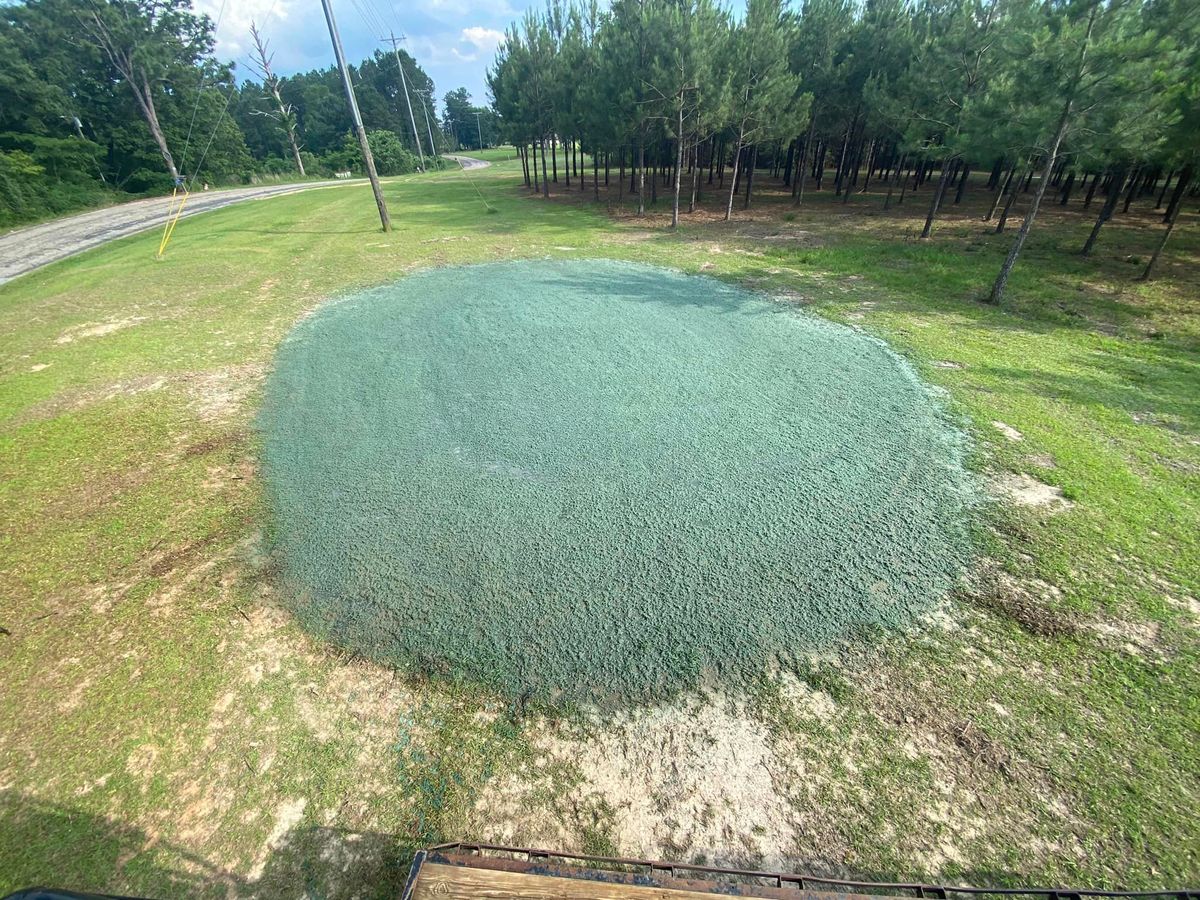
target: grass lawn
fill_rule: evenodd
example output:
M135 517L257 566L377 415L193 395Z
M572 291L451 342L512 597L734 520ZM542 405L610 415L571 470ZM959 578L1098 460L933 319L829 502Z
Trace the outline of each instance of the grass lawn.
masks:
M1147 888L1200 882L1200 699L1200 236L1179 228L1153 283L1133 281L1153 242L1149 208L1115 217L1090 261L1074 255L1091 225L1083 211L1047 208L1012 279L1007 308L978 304L1009 243L980 222L986 191L977 185L963 207L949 206L932 242L917 242L926 192L885 214L875 193L841 202L813 193L799 211L769 188L729 225L703 210L672 234L664 201L643 220L615 197L531 197L503 149L490 169L391 179L386 187L396 231L382 235L366 185L239 205L182 222L164 260L154 259L158 234L140 234L0 286L0 893L33 883L146 895L387 895L403 880L405 859L419 844L460 837L906 878ZM1041 491L1050 502L1033 506L998 500L988 509L973 577L929 627L813 660L805 677L767 676L750 696L709 695L607 719L511 704L479 688L411 678L309 640L282 610L263 536L267 523L254 418L275 351L295 323L327 299L428 266L526 257L609 258L672 266L745 284L885 338L939 388L974 439L973 464L984 483Z

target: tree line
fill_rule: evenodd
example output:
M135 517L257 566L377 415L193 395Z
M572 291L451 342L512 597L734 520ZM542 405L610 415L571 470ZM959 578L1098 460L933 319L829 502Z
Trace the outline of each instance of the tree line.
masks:
M735 18L715 0L615 0L606 10L595 0L551 0L544 12L529 12L508 30L487 78L503 137L519 147L527 186L546 195L559 178L559 148L569 190L573 171L580 191L589 173L595 198L616 172L619 196L627 183L642 215L662 184L670 191L673 228L710 184L719 187L726 220L752 203L756 172L776 173L800 206L806 191L829 189L844 202L873 183L886 188L885 207L926 185L928 208L922 237L928 239L948 196L959 202L973 172L986 171L996 229L1003 232L1022 195L1021 222L987 299L1000 303L1010 274L1052 186L1058 202L1097 206L1095 227L1083 251L1088 254L1117 205L1157 191L1165 208L1159 252L1193 186L1200 141L1200 32L1187 0L809 0L794 11L781 0L748 0L743 17ZM1150 278L1158 250L1142 274Z
M193 10L189 0L24 0L0 6L0 228L119 197L169 192L178 179L196 183L251 180L259 176L323 175L360 168L359 154L335 65L285 77L275 74L268 23L260 23L248 37L255 49L241 66L214 58L214 22ZM351 67L358 102L382 175L415 171L422 156L437 165L436 154L453 147L455 133L474 144L480 130L465 90L447 95L448 120L437 119L434 82L409 53L388 47ZM496 140L495 113L485 109L480 120L485 139ZM404 66L406 97L398 67Z

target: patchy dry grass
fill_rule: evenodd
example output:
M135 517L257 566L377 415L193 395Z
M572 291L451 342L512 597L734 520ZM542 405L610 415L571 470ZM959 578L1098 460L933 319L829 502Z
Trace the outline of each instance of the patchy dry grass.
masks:
M583 849L1002 884L1033 880L1136 887L1200 881L1198 642L1200 539L1200 239L1184 226L1155 283L1132 281L1151 244L1149 209L1113 221L1092 261L1072 255L1090 224L1078 210L1049 209L1012 281L1012 305L1000 311L977 304L1008 242L981 223L982 189L966 209L950 207L932 243L916 241L924 193L883 214L878 194L856 195L847 206L814 194L799 211L770 189L730 226L711 210L669 233L662 209L639 221L614 197L593 209L590 192L549 203L523 196L511 161L470 176L501 213L486 216L466 176L453 172L389 183L397 232L379 235L366 187L282 197L185 220L165 260L153 260L154 235L130 238L0 286L0 716L0 891L35 882L152 895L394 894L412 846L445 837L493 837ZM538 256L609 257L664 264L735 280L884 336L942 389L977 439L975 466L987 478L1052 487L1053 504L996 503L978 540L989 560L928 628L816 661L804 680L767 676L753 697L700 697L606 721L504 704L478 690L405 677L314 643L282 613L261 536L267 526L252 421L276 345L323 299L433 264Z

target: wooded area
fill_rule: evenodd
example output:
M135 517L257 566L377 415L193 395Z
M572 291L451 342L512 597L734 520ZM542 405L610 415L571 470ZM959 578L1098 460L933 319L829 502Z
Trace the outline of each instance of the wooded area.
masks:
M1051 186L1058 203L1098 207L1095 228L1082 252L1088 254L1117 205L1153 195L1164 210L1163 243L1192 187L1200 136L1200 40L1187 0L807 0L797 12L779 0L748 0L745 15L737 20L713 0L616 0L607 11L594 0L565 4L552 0L544 14L529 13L508 31L488 78L505 136L520 148L527 186L546 194L559 177L558 147L563 148L563 187L598 191L614 177L638 198L639 215L657 196L660 181L671 191L673 226L710 185L723 192L726 219L752 202L756 172L779 176L799 206L807 191L831 190L845 202L872 184L886 184L885 208L925 185L928 212L922 238L930 238L943 202L961 199L971 173L985 170L998 232L1019 212L1024 213L1010 251L988 297L999 303L1009 275ZM592 156L592 172L579 163L583 152ZM1142 273L1150 278L1158 252Z
M281 78L271 65L270 21L257 24L253 52L240 65L213 57L215 22L192 11L190 0L30 0L0 7L0 227L122 197L169 192L176 177L203 182L248 182L262 176L320 176L360 168L359 153L332 53L329 67ZM464 89L446 97L447 118L440 123L433 105L434 83L417 62L401 48L385 47L351 68L359 104L381 174L401 174L418 168L418 140L428 156L432 139L435 153L453 147L453 134L460 134L465 146L477 146L476 110L482 112L482 134L494 137L495 127L487 111L472 107ZM408 95L407 102L397 66L404 65Z

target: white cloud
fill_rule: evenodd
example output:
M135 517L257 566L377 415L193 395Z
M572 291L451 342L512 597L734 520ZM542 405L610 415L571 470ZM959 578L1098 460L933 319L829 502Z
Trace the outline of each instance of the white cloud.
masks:
M493 51L504 39L504 34L500 31L479 26L472 26L462 29L460 36L460 41L470 44L480 51L486 53Z
M272 26L280 26L288 17L291 0L193 0L195 12L206 14L217 24L215 56L224 59L242 57L250 52L252 45L250 30L251 22L256 23L264 37L271 43Z

